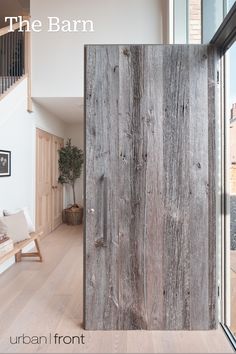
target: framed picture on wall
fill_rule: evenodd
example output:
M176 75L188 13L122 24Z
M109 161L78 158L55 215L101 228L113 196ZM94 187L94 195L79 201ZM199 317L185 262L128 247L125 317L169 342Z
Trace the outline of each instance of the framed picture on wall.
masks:
M11 176L11 153L10 151L0 150L0 177L6 177Z

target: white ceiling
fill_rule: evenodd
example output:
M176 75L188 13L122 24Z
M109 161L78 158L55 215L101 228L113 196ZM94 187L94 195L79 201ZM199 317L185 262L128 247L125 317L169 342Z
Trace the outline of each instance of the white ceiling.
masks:
M84 116L84 103L83 98L48 98L43 98L39 97L41 98L33 98L33 101L41 106L49 112L58 118L66 123L76 123L83 122Z

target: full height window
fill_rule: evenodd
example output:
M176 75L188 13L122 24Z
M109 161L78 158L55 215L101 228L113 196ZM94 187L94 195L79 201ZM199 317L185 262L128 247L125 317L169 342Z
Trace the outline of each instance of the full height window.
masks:
M195 44L201 44L202 40L202 17L201 19L202 4L201 0L173 0L173 15L174 19L173 34L173 42L176 44L184 44L188 43Z
M217 192L216 196L217 204L217 217L216 232L218 240L218 248L219 252L218 265L218 281L219 286L218 291L221 310L219 313L219 319L236 349L236 64L236 0L169 0L173 2L173 44L185 43L194 44L201 43L206 44L210 43L218 48L219 59L221 63L217 81L220 89L218 98L216 104L221 112L221 121L217 121L216 126L216 149L217 153L216 160L217 170L216 177Z
M217 234L219 241L219 248L221 248L221 285L219 288L221 295L221 312L220 320L232 343L236 349L236 167L236 82L236 71L235 67L236 57L236 2L231 0L223 1L223 15L224 19L210 41L211 44L217 47L220 60L221 60L221 70L218 75L219 85L221 82L221 94L219 98L222 115L222 119L216 126L220 133L216 141L217 147L217 159L219 173L215 176L219 187L217 197L218 202L220 201L217 215L219 223L217 225ZM216 26L217 15L219 20L222 8L214 7L211 12L203 11L203 18L213 18ZM208 28L203 19L203 36L206 40L210 35L215 26ZM217 0L212 1L207 3L216 5Z
M228 193L226 193L226 215L228 214L226 220L226 243L225 247L226 259L226 265L225 272L227 285L226 290L226 310L227 308L226 324L235 337L236 335L236 79L236 70L235 66L236 58L236 44L235 42L226 54L226 77L225 84L226 88L225 99L225 123L226 131L225 133L227 150L226 151L226 162L225 166L226 170L226 184Z
M188 25L188 37L189 43L194 44L201 44L201 37L202 39L201 30L202 25L201 22L201 0L189 0L188 11L189 18Z

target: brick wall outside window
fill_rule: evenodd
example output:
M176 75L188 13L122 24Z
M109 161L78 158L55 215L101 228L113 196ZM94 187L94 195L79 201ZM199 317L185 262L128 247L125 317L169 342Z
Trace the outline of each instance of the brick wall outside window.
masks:
M194 44L200 44L201 42L201 0L189 0L189 43Z

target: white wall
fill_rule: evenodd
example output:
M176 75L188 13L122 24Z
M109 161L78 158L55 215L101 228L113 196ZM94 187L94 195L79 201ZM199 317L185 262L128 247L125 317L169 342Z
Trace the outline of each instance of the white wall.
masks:
M29 113L27 113L26 90L27 90L25 79L13 92L0 101L0 149L10 150L12 154L11 166L11 177L0 178L0 211L3 209L13 209L25 206L28 206L33 219L34 216L34 202L33 198L34 188L33 172L34 168L34 139L33 135L34 127L34 121Z
M11 177L0 178L0 213L2 209L14 209L26 206L29 208L30 214L33 220L35 219L35 148L36 126L51 133L64 138L65 124L38 105L34 103L34 113L27 113L27 81L25 80L18 85L16 89L0 101L0 149L9 150L12 152L12 172Z
M168 21L167 0L51 0L31 0L31 14L32 20L39 19L45 24L42 32L38 33L33 32L32 37L32 58L33 80L33 97L83 97L83 79L84 71L83 67L84 57L84 44L159 44L163 43L168 35ZM56 16L62 19L89 19L94 21L95 32L91 33L62 33L64 32L50 33L47 32L47 16Z
M33 138L34 122L26 111L27 107L26 95L27 91L26 79L18 87L2 100L0 102L0 149L6 150L10 150L12 154L11 165L11 177L0 178L0 216L3 209L14 210L26 206L28 206L32 219L34 216L34 201L33 197L34 193L34 182L33 178L34 160L34 152L33 148L34 140ZM14 263L14 257L0 265L0 273L1 273Z
M52 114L44 108L39 104L33 101L33 113L31 113L31 117L34 119L35 127L41 129L59 137L64 138L66 124L61 120Z
M72 144L83 150L84 150L84 127L83 123L76 123L74 124L70 124L66 125L65 132L65 139L71 138ZM83 172L80 178L76 184L76 189L75 187L77 203L83 205ZM73 203L73 198L71 188L67 185L65 189L66 190L65 197L65 204L66 206Z
M5 150L10 150L12 155L11 162L11 177L0 178L0 216L3 209L13 210L27 206L29 210L33 223L35 220L35 159L36 153L35 149L36 143L36 128L38 127L60 137L64 138L65 128L65 124L37 104L34 104L34 109L33 113L27 113L27 81L25 78L13 91L0 101L0 149ZM0 273L7 269L10 265L14 263L14 258L0 266Z

